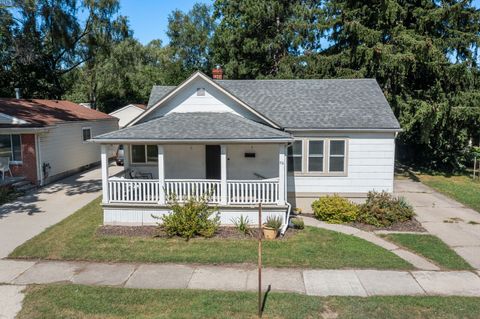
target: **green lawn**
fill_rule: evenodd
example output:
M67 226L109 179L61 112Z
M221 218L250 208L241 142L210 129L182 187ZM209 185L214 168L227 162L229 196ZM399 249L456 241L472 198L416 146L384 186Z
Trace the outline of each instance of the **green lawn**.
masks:
M474 209L480 213L480 180L474 180L470 177L465 175L455 175L453 176L420 174L415 176L417 176L421 182L446 195L456 200L461 203Z
M95 235L96 229L102 222L102 214L99 198L69 217L18 247L11 253L10 258L28 258L125 262L168 262L191 263L253 263L257 261L257 240L211 239L196 238L187 242L182 239L139 238L117 237L100 237ZM330 269L349 268L412 269L411 265L387 250L355 237L317 228L306 227L306 229L287 239L264 242L263 257L265 266L324 268Z
M383 236L387 239L416 253L429 259L442 268L452 270L469 270L473 268L462 258L437 237L432 235L399 234L392 234Z
M257 304L257 294L250 292L232 292L177 290L148 290L70 285L28 286L21 311L17 317L21 319L50 318L164 318L256 318ZM356 297L314 297L297 294L269 293L266 299L263 318L302 318L373 319L377 318L402 319L425 319L478 318L480 311L480 298L456 297L370 297L366 298Z

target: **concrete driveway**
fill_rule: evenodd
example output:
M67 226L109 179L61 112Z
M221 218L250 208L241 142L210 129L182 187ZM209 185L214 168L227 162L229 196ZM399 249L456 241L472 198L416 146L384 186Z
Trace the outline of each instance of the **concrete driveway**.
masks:
M480 213L467 207L460 203L441 194L421 183L406 179L404 180L395 180L395 193L406 198L409 203L413 205L417 214L417 218L422 224L425 229L432 234L437 236L449 246L453 249L476 269L480 269Z
M96 168L74 175L42 188L26 196L19 198L14 202L6 204L0 207L0 258L4 258L18 246L41 232L48 227L57 223L96 198L101 195L101 173L100 168ZM115 174L122 169L115 166L110 169L111 174Z

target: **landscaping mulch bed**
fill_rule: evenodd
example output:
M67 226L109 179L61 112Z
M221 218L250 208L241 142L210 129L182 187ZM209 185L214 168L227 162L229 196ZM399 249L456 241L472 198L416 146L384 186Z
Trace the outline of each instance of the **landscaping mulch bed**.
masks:
M96 230L96 235L103 237L111 236L130 237L134 237L169 238L165 232L156 226L101 226ZM254 239L258 238L258 229L252 229L249 235L246 235L240 232L234 227L220 227L216 233L212 238L227 239ZM283 237L279 236L277 240L285 239L293 236L300 230L289 228Z
M409 221L396 223L388 227L377 227L372 225L354 222L347 225L358 228L362 230L371 232L381 230L409 232L427 232L427 230L422 227L421 223L416 220L417 219L413 219Z

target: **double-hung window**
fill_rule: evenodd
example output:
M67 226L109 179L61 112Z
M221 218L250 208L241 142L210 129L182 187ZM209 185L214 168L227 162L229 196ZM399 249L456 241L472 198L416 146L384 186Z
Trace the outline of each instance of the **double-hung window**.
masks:
M132 151L131 155L132 159L132 163L143 164L154 163L158 162L158 153L157 146L155 145L132 145L131 149Z
M329 138L305 138L293 142L288 149L288 171L291 172L308 175L308 174L326 176L330 175L337 176L345 174L347 165L346 151L347 147L347 140L338 138Z
M303 141L301 140L295 140L288 148L288 161L287 165L288 171L293 172L302 172L303 167L302 162L303 164Z
M8 157L11 161L16 162L22 162L21 140L21 136L17 134L0 134L0 157Z
M82 138L84 142L85 142L91 139L91 128L87 127L83 127L85 128L82 128Z
M345 172L345 144L346 146L345 140L330 140L329 151L329 172L337 173L340 172Z
M308 172L323 172L324 170L324 141L322 140L309 140L308 143Z

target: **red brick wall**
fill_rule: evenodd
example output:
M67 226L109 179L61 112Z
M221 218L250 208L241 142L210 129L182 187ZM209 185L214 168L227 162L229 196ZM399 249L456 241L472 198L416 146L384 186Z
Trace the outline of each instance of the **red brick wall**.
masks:
M35 134L21 134L22 152L22 164L15 165L11 164L11 169L14 176L23 176L33 183L37 184L37 169L36 164L35 141Z

